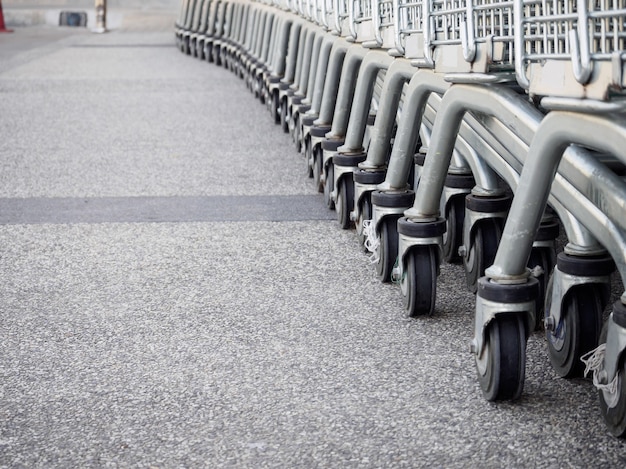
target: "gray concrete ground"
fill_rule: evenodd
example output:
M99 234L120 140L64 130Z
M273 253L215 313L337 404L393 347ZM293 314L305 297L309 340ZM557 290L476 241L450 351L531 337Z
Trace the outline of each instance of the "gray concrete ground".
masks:
M526 386L521 402L493 404L482 399L468 345L473 325L474 296L466 292L460 266L442 266L436 316L414 320L404 317L398 287L379 284L352 231L342 231L303 172L303 159L240 80L222 68L187 57L173 47L173 30L119 31L97 36L84 31L33 27L0 38L0 467L623 467L626 461L625 443L608 436L599 413L596 394L588 380L559 380L549 365L544 337L536 333L529 338Z

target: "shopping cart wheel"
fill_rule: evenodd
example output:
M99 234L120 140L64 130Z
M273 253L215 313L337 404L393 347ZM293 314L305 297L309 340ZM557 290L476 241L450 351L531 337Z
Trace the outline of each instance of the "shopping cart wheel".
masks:
M258 88L258 98L261 104L264 105L266 104L266 96L264 92L264 84L262 79L260 76L257 78Z
M311 143L310 139L307 138L304 143L305 152L304 150L305 157L306 173L309 178L313 178L314 174L313 172L313 168L311 163L313 158L311 147Z
M465 215L465 195L460 195L450 199L446 208L446 213L447 229L443 236L443 254L445 262L454 263L458 263L461 259L458 251L463 242L463 227Z
M490 401L503 400L514 400L520 397L522 392L525 374L525 356L526 344L523 314L500 314L496 315L489 323L482 354L476 357L476 366L478 378L482 391L486 399Z
M282 129L284 133L288 133L289 131L288 112L287 100L283 99L280 104L280 124Z
M324 200L327 206L330 210L334 210L336 208L335 203L332 198L332 193L334 189L334 165L331 159L327 166L325 180L323 184Z
M324 187L322 180L323 162L323 155L321 147L318 145L312 150L313 156L312 164L313 168L313 175L314 183L317 188L318 192L323 193Z
M364 228L364 222L372 219L372 211L371 192L368 191L361 199L359 203L360 204L360 208L358 217L355 223L356 227L357 237L365 253L368 251L365 246L366 238Z
M219 47L214 47L212 51L213 57L213 61L217 66L221 66L222 64L221 56L221 52Z
M561 319L557 325L551 330L546 331L549 355L553 367L559 376L566 378L581 377L584 370L584 364L579 358L597 346L602 322L604 292L601 284L587 284L575 287L568 291L562 303ZM552 294L552 278L547 288L546 311L549 311Z
M534 330L538 330L542 329L543 323L545 298L548 282L552 271L556 263L556 254L554 248L544 247L536 247L531 250L531 254L527 265L529 269L533 270L539 267L543 273L534 277L539 281L539 293L537 298L535 314L535 321Z
M278 91L273 91L271 96L271 100L270 111L275 124L281 124L281 111L280 107Z
M338 180L337 199L335 205L335 209L337 214L337 218L342 229L348 229L352 226L352 222L350 218L350 214L354 207L354 184L352 174L346 174Z
M467 285L471 292L476 292L478 279L484 275L485 269L493 264L502 233L502 220L499 218L487 218L479 221L473 230L473 234L471 237L470 245L467 249L464 261Z
M294 116L293 129L293 139L296 150L299 154L302 150L303 145L299 117L299 116ZM311 175L308 177L312 177L312 173ZM308 166L308 159L307 164Z
M376 266L377 275L380 280L387 283L391 281L391 276L398 254L398 239L397 222L399 217L395 216L386 216L381 220L380 225L378 256L378 260Z
M624 378L626 375L626 360L622 357L619 364L617 374L617 385L614 393L605 389L598 389L600 409L606 425L609 430L615 437L622 438L626 437L626 383ZM599 340L601 344L606 343L608 328L608 320L602 329Z
M416 246L409 250L405 259L406 264L400 284L405 308L409 317L414 317L424 315L432 315L434 311L436 294L437 274L438 265L437 258L437 247L425 245L423 246Z

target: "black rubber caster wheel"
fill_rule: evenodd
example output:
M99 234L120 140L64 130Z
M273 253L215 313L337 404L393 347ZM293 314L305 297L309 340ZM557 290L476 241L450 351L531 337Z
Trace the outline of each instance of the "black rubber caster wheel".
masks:
M377 277L383 282L388 283L391 281L391 276L398 254L398 236L397 225L398 217L392 216L385 216L380 223L378 255L378 260L376 266Z
M278 93L277 91L273 91L271 98L271 102L270 111L275 124L281 124L281 112Z
M518 313L516 314L499 314L489 323L486 335L484 348L481 356L476 357L476 366L478 378L484 397L489 401L518 399L521 395L525 378L526 346L526 336L523 315Z
M433 314L435 306L438 262L437 257L437 246L414 246L406 255L406 267L404 270L400 285L405 309L409 317L414 317Z
M463 229L465 214L465 195L452 197L446 208L446 213L447 229L443 236L443 256L445 261L449 263L458 263L462 260L458 252L460 247L463 243Z
M622 438L626 437L626 383L624 379L626 375L626 360L622 359L618 369L617 380L615 392L611 392L607 390L598 390L600 410L603 418L608 429L612 435L618 438ZM599 343L606 343L608 328L608 321L602 329L599 341Z
M354 184L352 174L346 174L338 180L337 195L337 200L335 204L335 207L337 218L342 229L348 229L352 227L352 221L350 218L350 214L354 208Z
M264 85L262 80L260 76L255 77L255 90L257 90L255 94L255 96L259 99L260 103L264 105L266 103L265 96L263 91Z
M288 133L289 131L288 112L288 108L286 99L283 99L280 104L280 124L282 129L284 133Z
M295 117L294 120L293 139L296 150L299 154L302 150L303 146L301 129L299 119L298 117ZM312 173L311 175L308 177L312 177ZM308 159L307 161L307 166L308 164Z
M304 150L305 160L305 173L309 178L313 178L314 174L312 164L312 152L310 139L307 139L304 144L305 152Z
M497 250L502 234L502 220L498 218L489 218L478 221L471 237L470 245L464 258L467 285L470 291L474 293L477 291L477 285L478 279L484 275L485 269L493 264Z
M312 151L313 155L313 159L312 164L313 168L313 177L314 183L317 188L318 192L323 193L324 191L324 185L322 181L323 161L323 156L321 148L317 146Z
M323 185L324 199L327 206L330 210L335 210L335 203L332 198L332 192L334 189L334 166L331 160L327 167L325 181ZM322 150L319 154L323 154Z
M360 209L358 217L355 223L357 228L357 236L358 240L361 245L364 252L368 252L365 246L366 237L364 231L364 222L372 219L372 211L371 192L367 192L367 193L363 195L359 203L360 205Z
M580 357L597 347L601 330L604 292L602 286L598 284L587 284L578 286L568 291L562 303L561 319L554 329L546 331L549 356L553 367L559 376L566 378L582 377L584 370L584 365ZM550 308L552 288L552 278L547 288L546 311L549 312Z

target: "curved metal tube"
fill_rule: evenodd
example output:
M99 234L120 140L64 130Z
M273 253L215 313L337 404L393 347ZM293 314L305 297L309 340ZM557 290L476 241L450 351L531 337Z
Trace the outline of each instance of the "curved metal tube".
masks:
M278 18L276 14L273 13L273 22L270 27L267 44L264 54L263 59L263 63L271 69L274 67L274 60L276 56L276 48L275 46L279 32L281 28L282 19Z
M267 60L269 52L273 26L275 17L274 14L269 14L267 15L263 33L262 46L261 53L259 57L263 63L267 64Z
M434 61L431 46L432 39L434 35L434 20L430 14L431 2L424 3L423 14L423 59L421 59L426 67L434 67Z
M383 190L405 189L407 175L413 162L413 157L419 136L417 131L419 123L421 122L425 107L431 93L443 94L449 89L450 84L444 81L442 76L429 70L418 69L409 82L405 95L405 100L403 104L402 116L399 122L385 180L379 187ZM368 159L359 166L365 169L375 169L384 165L385 161L379 153L370 155L368 151Z
M383 40L380 29L381 29L380 8L379 0L371 0L372 24L372 26L374 33L375 40L378 47L382 46Z
M319 125L331 124L338 96L338 92L340 81L342 77L342 68L347 49L352 45L341 38L336 38L332 45L327 69L326 78L324 84L323 96L319 113L319 117L315 123Z
M545 117L530 146L528 155L521 175L517 193L515 195L493 266L488 269L487 275L497 280L518 277L524 273L534 237L538 228L559 164L565 151L570 145L575 144L597 149L619 157L624 161L623 150L626 146L626 118L617 115L605 116L598 116L564 112L552 112ZM612 255L623 277L626 272L626 259L624 230L619 230L613 221L603 215L590 220L584 219L583 223L591 222L588 228ZM578 197L563 204L575 215L579 213L591 214L602 211L587 199Z
M310 75L310 71L312 68L312 57L316 36L316 32L307 27L307 32L306 39L303 51L303 59L300 68L300 72L298 76L298 91L304 96L306 96L308 92L308 86Z
M329 30L330 28L328 22L326 4L326 0L317 0L321 2L321 6L320 13L322 25L323 25L325 29Z
M420 218L433 218L439 209L439 199L457 138L466 135L465 125L474 130L484 141L479 141L481 159L485 160L487 166L474 161L471 154L464 155L479 185L486 188L495 187L489 167L494 169L513 189L517 187L519 178L517 173L527 158L528 147L543 117L531 106L509 90L499 87L454 85L445 95L436 117L432 140L420 181L421 191L419 187L414 208L407 211L405 215ZM562 200L576 200L576 190L561 175L557 175L550 203L557 212L563 223L572 248L582 253L597 250L597 242L584 227L563 208ZM400 120L385 182L381 189L391 190L404 187L417 140L414 124L408 125L404 117ZM511 140L500 143L495 135L485 129L485 122L479 122L471 115L464 114L471 109L494 116L513 134L522 136L515 145ZM580 150L569 148L562 161L564 168L571 167L574 173L580 166ZM442 178L436 184L424 182L436 164ZM459 132L454 132L447 127L457 125L458 118ZM414 112L414 104L409 106L405 103L406 111ZM423 70L424 77L436 74ZM413 92L407 92L407 99L412 100ZM411 81L410 86L420 78L416 75ZM515 107L510 105L519 100ZM472 139L472 145L476 145L476 141ZM428 211L423 210L427 203ZM446 136L442 137L442 130Z
M589 28L587 14L587 0L577 0L577 10L578 14L577 29L573 29L569 31L570 50L571 54L573 71L575 77L578 82L584 85L589 81L593 70L593 64L591 59L589 39Z
M596 239L564 207L559 200L568 200L584 195L589 197L589 181L602 174L605 181L602 187L597 187L592 190L595 197L602 197L604 210L618 209L626 198L626 191L618 189L621 181L615 181L612 185L608 182L612 177L619 179L581 147L571 146L565 151L559 167L559 171L552 186L552 192L549 199L549 203L557 213L563 224L569 242L565 249L569 252L584 256L601 250ZM464 135L463 126L467 124L482 138L478 142L472 139L472 145L486 162L503 178L512 189L516 190L524 162L527 158L530 141L524 141L511 132L503 123L492 116L466 114L461 125L460 136ZM535 134L544 116L537 113L536 122L528 122L530 131ZM471 168L477 183L481 188L494 186L485 186L484 175L476 172L476 168ZM483 165L478 167L479 170L489 169ZM482 145L482 139L488 146L487 148ZM472 166L472 161L468 157L468 163Z
M466 4L466 17L465 21L461 22L460 29L461 27L461 38L463 54L464 59L468 62L473 62L475 58L477 49L474 34L473 4L474 3L469 0Z
M339 148L339 152L349 152L362 151L362 145L375 83L378 72L382 69L387 69L395 59L386 53L386 51L372 50L367 53L362 62L357 80L354 98L347 129L345 145Z
M356 0L348 0L348 8L349 22L348 20L349 26L350 36L354 42L357 40L357 33L355 17L355 9L354 5Z
M353 101L359 70L362 62L368 51L358 44L353 44L348 50L344 59L336 104L330 132L332 136L339 137L345 137Z
M564 250L568 254L583 256L604 252L605 248L599 244L597 240L593 235L560 201L563 200L575 200L580 196L580 192L561 175L557 172L548 201L558 215L560 220L564 227L567 236L568 242ZM565 153L567 153L576 147L570 147Z
M293 73L289 81L290 73L288 69L286 76L287 81L296 85L296 86L300 84L300 79L302 75L303 62L305 61L304 55L306 47L308 30L303 23L297 23L298 27L297 48L293 52L293 61L295 64L293 69Z
M321 107L326 76L331 49L335 38L327 34L324 34L320 48L314 85L310 113L315 114L319 113Z
M313 101L314 87L316 80L319 59L320 55L320 51L324 37L324 34L320 32L316 34L314 38L313 45L311 53L311 58L310 67L308 71L308 76L306 94L306 100L309 104Z
M400 9L399 0L392 0L393 15L394 39L394 44L396 49L400 54L404 55L405 53L404 45L402 43L402 34L400 20Z
M526 141L531 141L533 136L532 128L537 122L537 110L518 95L504 87L488 85L454 85L445 93L433 127L432 142L429 146L416 197L414 207L405 212L406 216L412 218L432 218L438 216L439 200L450 163L459 129L465 113L472 111L494 116L504 123L516 135Z
M335 22L334 28L333 29L337 35L341 34L341 20L339 16L339 0L333 0L333 19Z
M390 143L400 101L403 87L418 70L411 65L409 61L402 59L397 59L392 62L387 71L381 92L379 103L380 103L373 129L371 133L371 138L366 161L373 161L377 162L386 159Z
M528 89L530 85L530 82L526 74L524 63L524 53L525 49L524 38L523 8L524 6L523 1L514 1L514 53L516 78L519 85L524 89Z
M274 73L279 76L284 76L287 65L287 56L291 41L290 37L292 26L292 20L287 19L282 22L281 32L277 39L277 43L274 45L275 55L275 64L273 68Z

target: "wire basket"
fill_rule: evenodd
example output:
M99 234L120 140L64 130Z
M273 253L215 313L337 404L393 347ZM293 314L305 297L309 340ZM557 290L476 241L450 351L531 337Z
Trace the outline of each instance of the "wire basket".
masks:
M599 99L606 100L616 93L621 94L624 89L624 58L626 51L626 0L599 0L559 1L519 0L516 4L515 18L516 28L516 68L518 83L533 95Z
M510 71L514 70L513 44L514 40L513 29L514 24L513 9L514 1L508 0L394 0L396 31L395 43L398 50L404 53L405 58L413 59L418 66L435 68L437 71L451 73Z
M353 40L360 42L372 41L375 39L373 31L372 18L372 0L349 0L349 9L348 11L351 36Z

